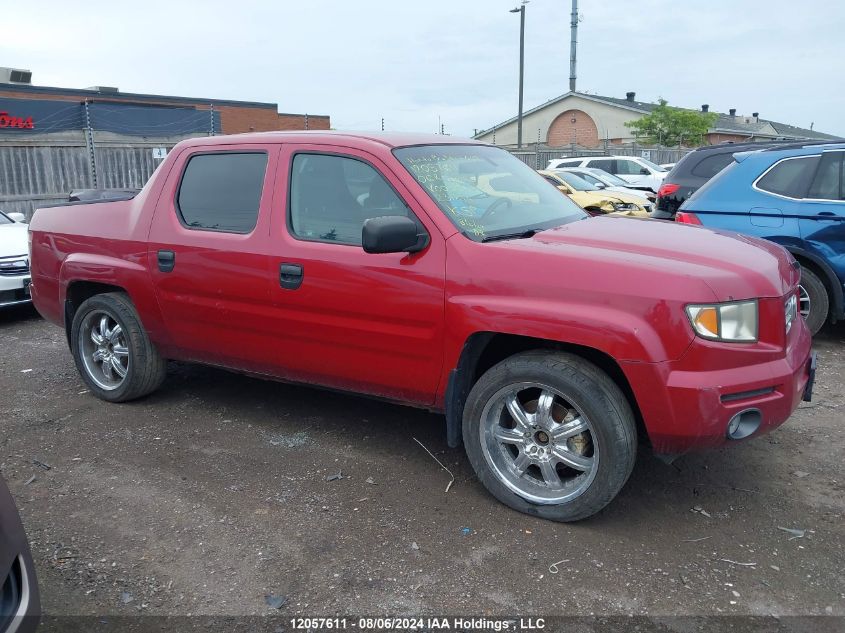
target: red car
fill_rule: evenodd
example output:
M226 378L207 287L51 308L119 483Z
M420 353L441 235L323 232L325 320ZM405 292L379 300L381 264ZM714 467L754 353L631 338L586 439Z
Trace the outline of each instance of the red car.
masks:
M807 328L795 312L799 272L791 255L775 244L694 227L625 218L591 218L527 166L500 148L440 136L321 133L254 134L195 139L178 144L134 199L40 209L31 223L32 297L42 315L64 328L78 369L94 395L116 403L152 393L166 377L166 358L205 363L247 373L360 393L445 413L449 446L464 445L479 479L501 501L518 510L556 520L577 520L598 512L620 491L634 465L638 433L646 433L657 454L671 455L755 436L782 424L811 389L814 367ZM501 179L501 196L477 188L479 179Z

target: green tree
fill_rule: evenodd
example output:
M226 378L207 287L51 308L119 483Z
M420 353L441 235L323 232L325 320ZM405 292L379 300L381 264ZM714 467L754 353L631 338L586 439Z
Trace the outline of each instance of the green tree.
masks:
M649 144L657 144L665 146L675 146L680 145L693 146L702 145L705 135L719 117L716 113L694 111L670 106L665 99L660 99L657 107L648 114L635 121L626 122L625 126L631 128L639 140Z

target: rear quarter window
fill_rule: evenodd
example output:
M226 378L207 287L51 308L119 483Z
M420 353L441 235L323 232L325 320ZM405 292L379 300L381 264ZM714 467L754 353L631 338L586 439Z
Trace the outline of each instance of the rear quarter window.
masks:
M189 160L184 170L177 197L177 209L183 224L190 228L237 233L250 233L256 225L268 158L265 152L222 152L194 155Z
M756 181L756 187L761 190L778 195L794 198L804 198L809 186L819 160L819 155L802 157L782 159L771 167Z
M690 173L696 176L709 179L714 176L733 161L733 157L732 153L721 153L708 156L701 160L691 169Z
M683 205L692 210L697 208L694 203L708 195L711 189L716 187L718 192L719 183L730 182L730 173L738 167L739 163L732 161L729 165L722 170L718 178L712 178L707 181L700 187L696 189Z

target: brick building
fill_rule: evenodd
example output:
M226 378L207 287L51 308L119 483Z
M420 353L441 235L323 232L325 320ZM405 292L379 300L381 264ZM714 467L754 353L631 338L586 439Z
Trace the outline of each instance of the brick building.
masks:
M30 213L40 202L66 200L70 189L142 187L164 155L179 141L198 136L281 130L330 130L330 118L326 115L280 113L275 103L128 93L112 87L73 89L31 85L30 71L0 68L0 210Z
M198 112L217 113L215 134L232 134L259 131L292 130L303 130L307 129L326 130L330 128L330 116L324 115L278 113L278 104L256 102L129 93L123 93L112 87L96 87L81 89L74 89L39 86L23 83L3 82L3 69L0 69L0 112L18 112L25 113L40 101L55 101L78 104L111 104L150 109L169 108L189 109ZM38 134L51 129L42 127L36 119L31 134Z
M523 113L523 145L539 144L552 148L576 145L585 148L595 148L604 145L622 145L634 142L633 131L624 125L650 113L659 104L637 101L634 92L627 93L625 98L607 97L577 92L570 92ZM706 142L712 144L729 141L780 140L821 140L837 138L814 130L801 128L764 119L756 112L749 116L738 114L735 108L726 113L718 113L718 119L707 135ZM517 142L517 119L515 117L477 133L477 139L503 146L515 146ZM702 111L709 111L709 106L703 104Z

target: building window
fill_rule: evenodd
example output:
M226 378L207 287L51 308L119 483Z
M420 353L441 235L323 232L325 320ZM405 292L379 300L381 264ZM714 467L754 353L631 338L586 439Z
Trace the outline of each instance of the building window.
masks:
M237 233L250 233L256 225L268 158L266 153L246 153L223 152L207 154L199 154L190 158L185 168L177 198L177 209L184 224L190 228Z

